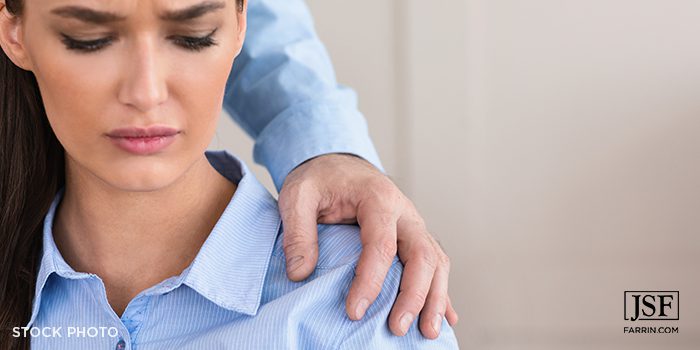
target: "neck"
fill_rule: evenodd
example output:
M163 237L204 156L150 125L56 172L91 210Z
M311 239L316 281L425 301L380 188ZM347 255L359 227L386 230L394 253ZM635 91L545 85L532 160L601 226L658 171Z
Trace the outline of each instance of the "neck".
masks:
M77 271L95 273L104 281L109 302L120 316L130 300L140 292L169 277L180 274L192 261L230 201L236 187L213 168L204 155L176 182L162 189L146 192L133 192L116 189L66 161L66 187L63 199L57 210L53 231L56 243L67 263Z

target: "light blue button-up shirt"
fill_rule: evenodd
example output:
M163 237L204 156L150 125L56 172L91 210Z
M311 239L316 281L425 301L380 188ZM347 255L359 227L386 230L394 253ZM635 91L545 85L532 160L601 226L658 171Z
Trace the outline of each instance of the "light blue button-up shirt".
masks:
M311 15L303 0L250 0L248 7L248 25L246 39L242 51L235 61L232 72L228 79L223 107L243 129L255 139L254 160L268 169L278 190L289 172L304 161L319 155L330 153L349 153L362 157L381 170L381 163L369 136L365 119L358 109L356 94L350 89L338 84L329 56L315 32Z
M453 332L444 318L440 337L436 340L423 339L415 321L405 337L392 336L387 324L387 318L398 292L402 269L400 261L396 258L388 273L380 295L361 321L352 321L345 315L345 300L361 249L358 227L353 225L319 225L319 260L315 272L304 282L293 282L287 279L283 254L281 221L276 201L240 160L223 151L208 151L206 155L214 168L238 186L230 202L193 261L180 275L169 278L137 295L128 305L120 318L108 304L103 282L98 275L74 271L66 262L53 241L52 226L56 209L62 197L62 191L57 194L44 221L43 240L43 254L37 280L32 316L27 328L14 332L30 335L33 349L130 349L134 350L183 349L452 349L458 345Z

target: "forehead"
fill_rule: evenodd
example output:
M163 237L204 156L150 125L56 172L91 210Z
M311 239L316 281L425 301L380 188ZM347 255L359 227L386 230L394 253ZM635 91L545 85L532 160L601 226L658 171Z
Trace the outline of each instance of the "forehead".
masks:
M24 4L35 4L47 8L51 8L63 6L83 6L93 8L103 8L116 10L121 9L125 10L139 8L177 9L186 7L191 5L208 2L221 2L228 3L230 0L146 0L24 0Z
M97 22L111 22L124 20L129 17L149 15L154 15L164 20L184 20L188 17L197 17L224 8L230 0L26 0L25 7L31 7L37 5L42 8L42 13L63 17L93 20Z

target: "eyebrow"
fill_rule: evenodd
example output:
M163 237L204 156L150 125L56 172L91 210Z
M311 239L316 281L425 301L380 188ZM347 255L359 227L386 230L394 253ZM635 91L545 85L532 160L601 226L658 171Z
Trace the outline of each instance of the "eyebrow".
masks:
M72 6L65 6L54 9L50 12L61 17L77 19L86 22L96 24L105 24L115 22L123 21L127 18L111 12L100 11L80 6L70 5ZM159 18L164 21L175 22L182 22L194 19L202 16L210 12L225 8L226 3L218 1L207 1L184 8L171 11L167 11L161 14Z

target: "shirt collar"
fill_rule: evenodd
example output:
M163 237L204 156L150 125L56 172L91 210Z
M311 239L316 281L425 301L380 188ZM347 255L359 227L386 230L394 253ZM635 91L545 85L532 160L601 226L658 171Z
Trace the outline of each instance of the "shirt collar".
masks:
M259 307L266 273L281 222L276 201L242 161L225 151L207 151L206 155L213 167L229 180L237 184L237 188L231 200L190 266L181 274L143 292L155 294L176 288L183 284L188 286L209 300L226 309L249 315L255 315ZM38 314L43 290L50 275L55 274L67 279L84 279L95 275L75 271L65 261L57 248L53 239L52 228L56 209L63 195L63 188L56 195L44 220L43 237L43 252L37 277L32 315L27 327L31 326Z

